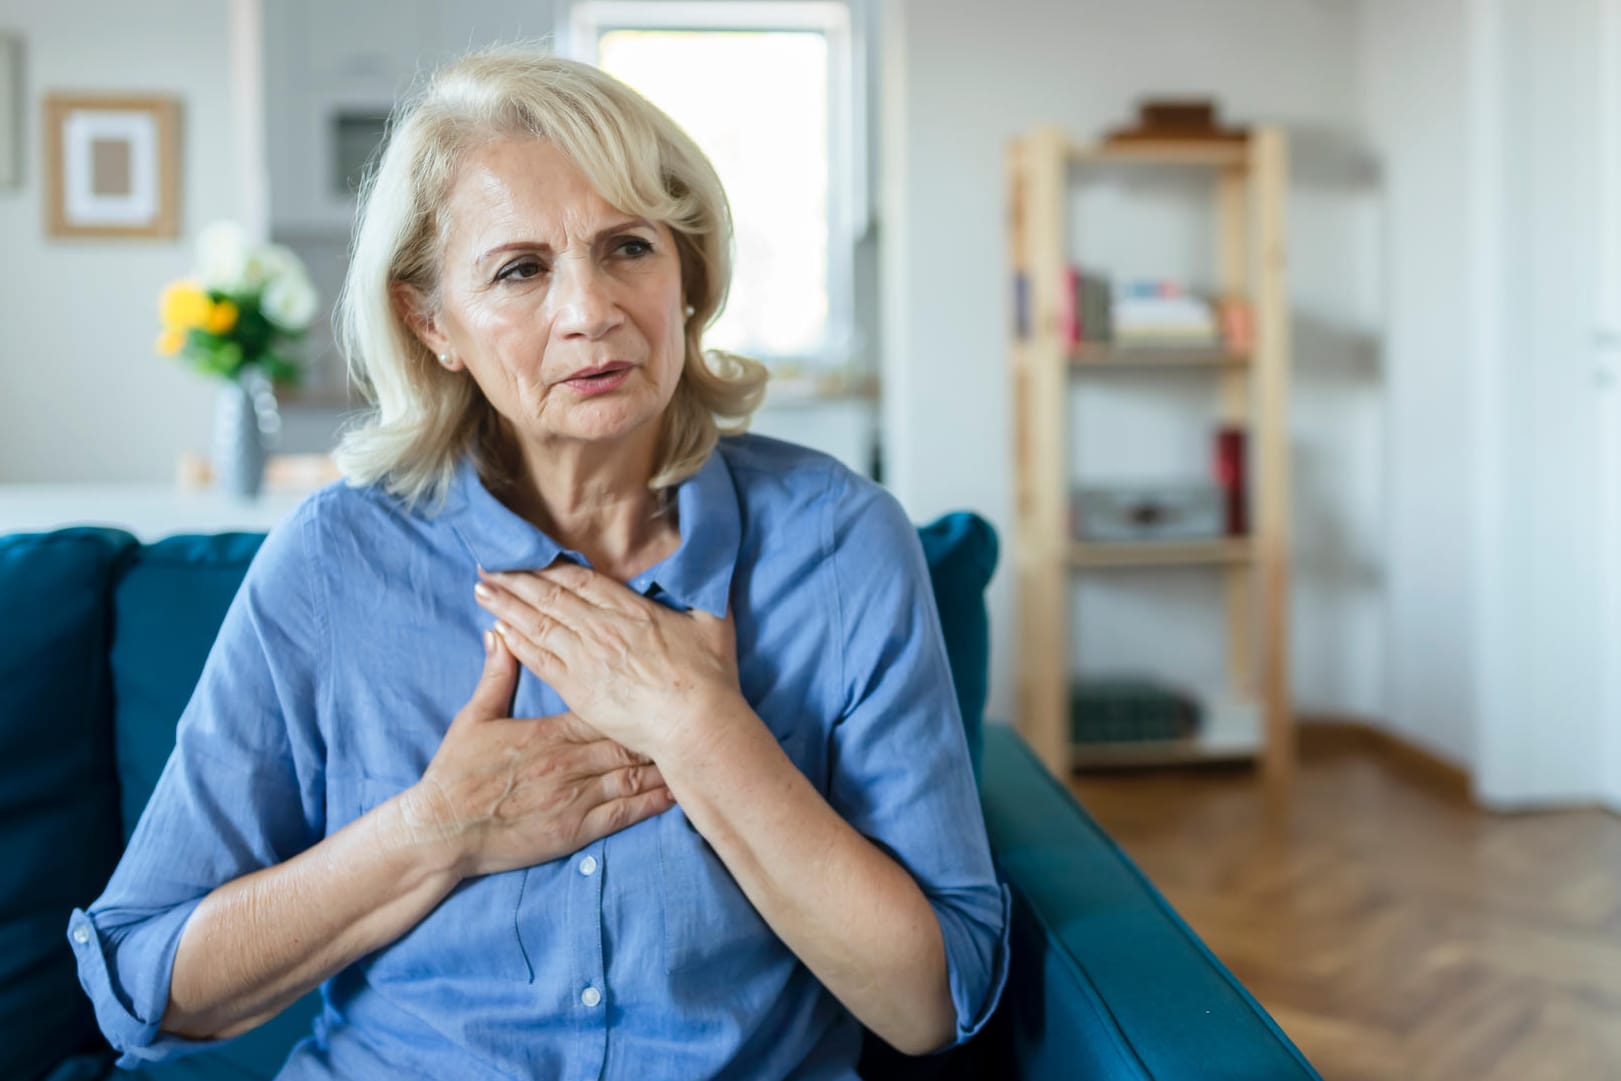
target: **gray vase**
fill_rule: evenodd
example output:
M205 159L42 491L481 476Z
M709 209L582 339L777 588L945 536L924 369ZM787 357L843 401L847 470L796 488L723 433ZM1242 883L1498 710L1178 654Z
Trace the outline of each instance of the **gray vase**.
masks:
M280 418L273 387L257 370L249 369L238 378L222 384L217 399L212 463L217 489L225 494L240 498L254 498L261 489L267 457L279 434Z

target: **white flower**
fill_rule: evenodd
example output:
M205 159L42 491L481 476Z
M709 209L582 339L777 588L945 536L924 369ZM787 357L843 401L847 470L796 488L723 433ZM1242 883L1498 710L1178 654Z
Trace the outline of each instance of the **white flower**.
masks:
M303 263L291 249L281 244L251 245L245 230L235 222L226 220L209 224L199 235L197 247L198 268L197 275L204 287L228 293L254 293L282 277L293 276L301 278L308 284L308 276Z
M200 231L197 243L198 268L196 274L205 288L228 292L241 290L245 276L250 253L245 231L237 223L230 221L217 221Z
M262 247L259 252L259 260L263 268L266 282L272 282L284 276L293 275L307 278L307 272L303 263L296 253L283 244L271 243Z
M273 322L289 330L300 331L306 328L314 317L318 304L318 297L313 285L300 267L274 277L265 288L261 301L261 311Z

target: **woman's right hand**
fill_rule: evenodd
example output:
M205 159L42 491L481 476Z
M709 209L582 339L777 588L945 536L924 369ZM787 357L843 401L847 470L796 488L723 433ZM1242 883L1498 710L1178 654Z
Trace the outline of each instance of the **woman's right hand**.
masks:
M453 720L420 782L402 794L401 817L414 842L437 848L461 879L544 863L569 854L591 842L669 809L674 801L655 764L602 735L572 713L516 720L509 715L521 666L500 637L486 631L486 660L482 677L470 700Z

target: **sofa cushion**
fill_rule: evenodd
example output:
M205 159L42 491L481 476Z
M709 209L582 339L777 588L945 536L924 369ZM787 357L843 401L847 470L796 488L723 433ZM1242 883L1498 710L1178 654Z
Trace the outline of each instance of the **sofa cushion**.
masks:
M1013 896L1012 965L999 1019L1022 1078L1109 1081L1194 1078L1227 1081L1322 1081L1256 1000L1186 924L1152 884L1008 726L987 727L985 773L981 791L993 853Z
M136 538L115 529L79 528L46 533L0 536L0 610L7 614L0 631L0 867L0 1034L0 1078L36 1078L68 1055L101 1043L90 1004L78 985L75 961L62 933L69 910L89 904L106 884L121 849L111 731L111 688L106 665L111 584L120 564L135 547Z
M223 533L214 535L178 535L140 548L118 584L114 599L115 630L111 653L111 667L116 693L117 764L121 783L122 829L127 843L173 748L176 725L195 688L224 615L265 535L258 533Z
M980 773L983 715L988 690L989 626L984 594L998 562L998 537L989 522L973 512L959 511L944 515L918 528L939 613L970 754L976 776Z

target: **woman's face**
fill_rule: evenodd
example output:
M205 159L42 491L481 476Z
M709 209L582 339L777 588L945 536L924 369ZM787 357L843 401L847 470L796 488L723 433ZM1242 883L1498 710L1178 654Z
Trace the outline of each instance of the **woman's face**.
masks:
M455 369L466 368L490 402L524 440L543 444L563 439L612 443L657 422L675 391L684 363L684 303L679 258L670 228L623 213L604 200L568 158L545 139L513 139L488 144L465 159L448 198L449 229L443 256L440 312L422 338L436 354L451 353ZM586 377L580 373L606 367L610 374Z

